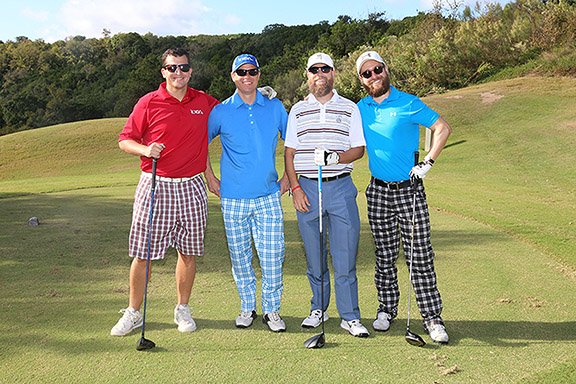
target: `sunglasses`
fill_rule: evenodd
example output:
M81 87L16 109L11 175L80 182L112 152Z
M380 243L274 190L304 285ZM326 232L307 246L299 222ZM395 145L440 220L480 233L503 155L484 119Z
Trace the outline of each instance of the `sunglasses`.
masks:
M383 72L384 68L383 66L377 66L372 69L374 70L367 70L361 73L361 76L366 79L369 79L371 76L372 78L372 72L376 74L380 74Z
M309 72L313 74L317 74L320 70L323 73L328 73L332 71L332 69L330 66L326 65L319 67L310 67L308 70Z
M259 72L259 70L258 68L255 68L247 70L245 69L238 69L234 72L236 72L238 76L243 77L249 75L253 77L257 76Z
M179 69L183 72L188 72L191 68L189 64L168 64L170 65L165 65L163 68L167 70L172 73L174 73Z

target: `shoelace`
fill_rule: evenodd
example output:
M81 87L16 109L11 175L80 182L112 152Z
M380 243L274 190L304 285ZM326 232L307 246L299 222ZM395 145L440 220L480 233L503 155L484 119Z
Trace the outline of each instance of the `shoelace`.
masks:
M252 312L241 312L240 317L247 319L252 317Z
M391 318L390 314L387 313L383 311L381 312L379 312L377 317L379 318L382 317L386 320L390 320Z
M310 316L310 317L314 317L320 319L322 316L322 311L320 310L313 310Z
M131 324L137 323L136 322L138 318L136 314L137 313L132 313L128 312L128 309L129 308L124 308L120 310L119 313L123 314L122 320L123 318L124 322L128 322ZM125 315L127 311L128 313L128 316L124 316L124 313Z
M361 325L360 321L358 320L351 320L353 321L349 321L348 323L350 327L356 327Z
M268 315L269 320L275 322L280 321L280 317L278 313L277 312L273 312L269 314Z

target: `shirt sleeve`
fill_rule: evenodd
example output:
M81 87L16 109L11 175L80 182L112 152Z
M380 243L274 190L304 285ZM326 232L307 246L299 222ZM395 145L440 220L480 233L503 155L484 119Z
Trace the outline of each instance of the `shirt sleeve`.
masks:
M351 125L349 133L350 143L351 148L356 147L366 146L363 130L361 115L358 107L355 103L353 111L351 118Z
M293 106L288 116L286 131L285 140L285 147L294 148L294 149L298 148L297 128L297 124L295 116L294 108Z
M136 104L133 109L122 131L119 136L118 142L126 140L133 140L139 143L145 144L143 140L145 132L148 128L147 111L147 103L145 99L141 98Z
M288 114L282 103L279 100L279 104L280 122L279 130L282 140L286 140Z
M219 115L218 110L219 110L218 106L215 106L212 110L209 116L208 123L208 142L210 143L214 138L220 134L220 127L221 127Z
M440 115L435 111L429 107L417 97L413 101L411 107L411 115L414 122L427 128L430 128L436 121Z

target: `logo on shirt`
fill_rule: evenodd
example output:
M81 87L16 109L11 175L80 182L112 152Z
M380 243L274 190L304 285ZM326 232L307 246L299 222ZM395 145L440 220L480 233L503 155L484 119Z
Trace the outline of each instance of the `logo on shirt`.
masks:
M390 112L390 117L396 117L397 116L397 112Z
M203 111L201 110L194 110L192 109L190 110L191 114L196 115L203 115Z

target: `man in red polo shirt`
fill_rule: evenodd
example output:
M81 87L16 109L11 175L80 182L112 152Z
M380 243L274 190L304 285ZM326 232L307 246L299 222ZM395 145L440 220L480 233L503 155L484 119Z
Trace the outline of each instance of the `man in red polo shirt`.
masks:
M123 316L111 330L112 336L123 336L142 326L142 317L140 310L143 301L146 279L146 263L148 244L148 230L152 158L157 158L157 172L150 252L150 260L162 260L169 246L177 249L178 257L175 272L178 303L174 311L174 320L180 332L193 332L197 327L191 316L188 304L196 272L195 257L204 255L203 241L207 214L207 196L204 181L200 174L205 170L208 150L207 133L207 121L211 110L218 102L215 98L188 86L192 70L189 63L189 54L185 49L168 49L163 55L161 73L165 80L158 89L142 97L137 103L119 137L119 145L122 150L133 155L140 156L142 173L135 195L132 223L129 244L129 254L133 259L130 271L129 307L123 310Z

